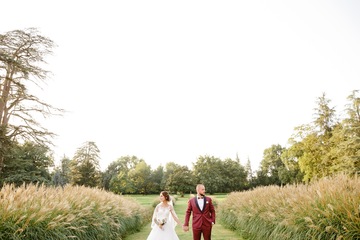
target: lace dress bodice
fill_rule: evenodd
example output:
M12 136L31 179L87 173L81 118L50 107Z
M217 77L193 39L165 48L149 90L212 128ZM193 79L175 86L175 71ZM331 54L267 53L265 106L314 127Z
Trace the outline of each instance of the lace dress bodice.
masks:
M156 213L155 215L156 219L159 223L163 223L164 221L164 223L168 222L170 215L170 206L164 207L160 205L161 206L157 206Z

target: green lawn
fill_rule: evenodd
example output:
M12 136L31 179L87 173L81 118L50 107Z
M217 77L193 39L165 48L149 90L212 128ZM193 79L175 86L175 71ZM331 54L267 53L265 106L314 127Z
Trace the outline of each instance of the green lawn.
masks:
M213 226L212 237L213 240L244 240L235 233L225 228L218 222ZM181 222L184 222L186 208L189 197L187 194L183 198L179 197L176 201L175 206L175 210ZM139 232L129 236L124 240L146 240L147 237L151 230L150 222ZM135 195L130 197L132 197L142 205L147 206L151 206L154 200L158 199L159 195L151 195L145 196ZM176 231L180 239L181 240L192 240L192 236L191 227L189 232L184 232L181 226L177 226ZM217 195L209 196L215 198L219 203L227 198L225 194L221 195Z

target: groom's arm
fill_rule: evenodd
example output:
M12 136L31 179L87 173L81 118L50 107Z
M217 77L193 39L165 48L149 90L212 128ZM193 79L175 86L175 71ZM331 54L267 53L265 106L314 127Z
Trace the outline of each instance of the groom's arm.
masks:
M187 208L185 213L185 217L184 226L189 226L189 222L192 210L191 200L191 198L188 202Z
M189 224L190 216L192 211L191 198L188 202L188 204L185 214L185 219L183 227L182 227L185 232L189 231Z
M212 198L210 201L210 211L211 215L212 223L215 224L215 217L216 215L214 206L212 202Z

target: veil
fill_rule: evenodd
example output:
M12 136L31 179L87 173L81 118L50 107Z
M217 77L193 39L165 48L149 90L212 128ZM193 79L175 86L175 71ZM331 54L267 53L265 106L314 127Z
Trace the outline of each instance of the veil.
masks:
M168 203L171 207L172 211L173 210L171 214L171 211L168 218L168 222L174 229L177 225L177 223L174 219L172 214L174 214L176 218L178 218L176 212L175 214L174 205L172 199L172 197L170 197L170 201Z
M151 225L151 228L154 228L156 225L155 221L156 213L158 209L159 203L155 208L153 213Z

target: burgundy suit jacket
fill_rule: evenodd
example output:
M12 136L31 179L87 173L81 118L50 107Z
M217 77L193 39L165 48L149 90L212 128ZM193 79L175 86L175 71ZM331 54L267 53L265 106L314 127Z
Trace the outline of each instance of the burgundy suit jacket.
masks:
M200 227L204 225L204 226L211 227L213 222L214 224L215 222L215 210L211 198L205 196L204 199L204 206L202 211L201 211L197 201L197 198L195 197L189 200L185 216L185 219L184 226L189 226L189 221L191 213L192 215L192 227L195 228L202 228Z

